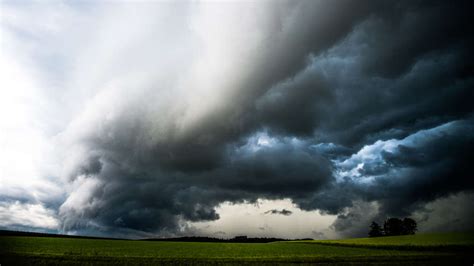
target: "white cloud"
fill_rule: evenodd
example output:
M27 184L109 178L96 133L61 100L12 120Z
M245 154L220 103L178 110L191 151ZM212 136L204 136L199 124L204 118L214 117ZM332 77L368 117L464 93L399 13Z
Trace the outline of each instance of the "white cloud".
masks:
M43 198L60 194L55 187L55 182L50 178L57 168L54 156L54 147L51 136L48 131L53 120L43 116L49 112L49 101L42 93L42 85L39 80L38 73L28 65L22 64L21 55L8 53L4 42L9 40L2 39L0 58L0 71L2 75L2 85L0 91L0 195L4 196L15 197L12 193L16 188L31 194L33 198L37 198L37 194L43 194L43 188L49 187L48 195L39 196ZM9 38L1 26L0 31L2 37ZM25 197L24 193L19 196Z
M27 227L39 228L54 229L58 229L59 222L56 216L55 211L50 209L46 209L43 205L39 204L25 204L17 201L10 204L6 203L0 203L0 226L5 228L17 228L22 226Z
M340 161L335 161L336 170L335 172L337 180L341 181L345 178L351 178L353 181L361 183L369 183L379 176L375 173L369 174L364 174L363 170L365 166L373 169L377 168L386 170L381 175L391 170L383 156L383 152L391 153L396 152L399 146L404 146L414 148L420 147L439 139L446 135L458 134L456 131L456 127L461 127L465 126L463 121L452 121L433 128L418 131L402 139L379 140L372 144L366 145L357 152L348 158Z

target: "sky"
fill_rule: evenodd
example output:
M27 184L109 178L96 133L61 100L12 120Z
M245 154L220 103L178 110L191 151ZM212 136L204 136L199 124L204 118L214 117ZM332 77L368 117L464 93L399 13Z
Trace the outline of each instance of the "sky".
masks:
M0 1L0 229L133 238L181 236L206 236L228 238L238 235L258 237L307 238L321 239L366 236L371 221L383 222L387 217L413 217L418 223L420 232L474 230L474 180L472 174L474 151L474 40L471 1L329 1L14 1Z

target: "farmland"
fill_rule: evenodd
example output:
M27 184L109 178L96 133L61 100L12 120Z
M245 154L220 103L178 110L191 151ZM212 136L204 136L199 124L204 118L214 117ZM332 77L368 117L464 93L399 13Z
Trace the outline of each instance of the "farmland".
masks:
M423 264L430 265L437 264L442 265L448 262L451 264L472 262L473 257L469 254L473 250L474 239L472 234L429 234L423 235L409 236L318 241L295 241L264 243L210 243L188 242L163 242L128 240L81 239L68 238L9 236L0 237L1 256L0 265L19 264L54 264L99 265L118 264L137 265L162 263L173 264L283 264L295 263L350 264L384 264L397 265L401 264L416 265Z
M388 249L407 250L468 250L474 248L474 233L431 233L429 234L409 235L366 238L358 238L338 240L325 240L303 241L297 241L300 242L317 243L319 244L335 246L355 247L378 248Z

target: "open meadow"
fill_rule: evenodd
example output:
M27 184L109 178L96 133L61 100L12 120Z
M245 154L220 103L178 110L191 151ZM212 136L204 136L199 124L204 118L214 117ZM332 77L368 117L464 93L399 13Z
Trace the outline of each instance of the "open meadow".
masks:
M369 264L412 265L472 265L474 241L473 234L423 234L413 236L387 237L364 239L331 240L323 241L291 241L267 243L213 243L191 242L172 242L129 240L115 240L17 236L4 236L0 238L1 254L0 265L32 264L37 265L65 264L86 265L103 265L118 264L122 265L171 264L175 265L184 264L202 265L217 264L290 264L294 263L303 264L350 264L365 265Z

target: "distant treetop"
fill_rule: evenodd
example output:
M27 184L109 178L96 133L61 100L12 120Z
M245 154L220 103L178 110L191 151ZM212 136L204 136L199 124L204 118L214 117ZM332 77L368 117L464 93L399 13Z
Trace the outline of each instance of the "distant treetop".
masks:
M398 218L389 218L384 222L383 229L377 222L373 221L370 226L369 237L389 236L404 235L409 235L414 234L417 230L417 224L415 220L407 217L402 220Z

